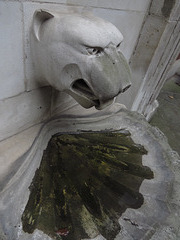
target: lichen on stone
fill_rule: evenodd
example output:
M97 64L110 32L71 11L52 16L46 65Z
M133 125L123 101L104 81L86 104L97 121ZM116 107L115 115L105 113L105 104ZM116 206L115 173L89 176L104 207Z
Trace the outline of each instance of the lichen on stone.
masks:
M22 217L23 229L25 232L32 233L36 228L42 231L53 239L79 240L85 238L93 238L100 233L108 240L114 239L120 230L118 219L127 208L139 208L143 203L143 197L139 190L143 180L153 178L153 172L147 167L142 165L142 155L147 153L143 146L135 144L128 134L124 134L117 132L90 132L92 133L69 134L57 134L52 137L48 144L47 148L44 152L40 166L37 170L30 187L30 196Z

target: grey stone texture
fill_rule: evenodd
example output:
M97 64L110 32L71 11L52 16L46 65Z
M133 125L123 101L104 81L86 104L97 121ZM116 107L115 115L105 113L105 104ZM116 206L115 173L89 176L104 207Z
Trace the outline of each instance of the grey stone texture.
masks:
M21 218L29 196L29 192L28 188L31 182L35 172L40 163L43 152L52 134L59 132L99 131L107 129L116 130L125 129L129 131L134 142L143 145L149 154L143 156L143 165L147 166L154 172L154 178L151 180L144 180L140 188L140 192L144 195L144 204L137 210L131 209L127 209L119 220L121 226L121 230L116 239L129 239L177 239L179 226L179 212L178 208L180 203L180 193L178 187L180 180L180 176L179 172L180 166L180 160L178 154L171 149L164 134L159 130L149 125L145 119L139 114L128 111L116 105L113 109L119 109L117 112L109 110L109 114L104 113L98 116L92 113L87 117L77 117L77 110L75 118L64 115L62 119L55 119L45 124L36 138L32 146L26 154L17 160L18 166L17 170L8 181L4 182L0 195L1 199L0 208L0 221L3 231L1 237L3 240L8 239L28 240L33 239L51 239L38 230L30 235L22 231ZM100 235L97 239L103 239Z

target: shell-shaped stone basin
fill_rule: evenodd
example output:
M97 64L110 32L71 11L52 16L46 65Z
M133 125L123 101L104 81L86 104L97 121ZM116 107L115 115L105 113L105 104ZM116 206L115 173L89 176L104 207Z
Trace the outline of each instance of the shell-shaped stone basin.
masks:
M9 173L0 186L0 240L50 240L54 239L83 240L135 240L178 239L179 223L179 199L178 195L180 179L180 158L170 147L165 136L157 129L149 125L145 118L139 114L125 109L121 109L115 112L111 111L101 114L92 113L87 116L77 116L77 110L75 119L71 114L62 115L61 118L53 119L43 125L31 147L25 154L15 161Z
M127 208L131 208L138 209L143 203L143 196L139 191L141 184L144 179L153 179L153 172L147 167L142 165L142 155L147 153L143 146L134 143L130 137L130 133L112 132L89 132L91 133L68 134L57 134L52 137L48 144L47 148L44 152L41 163L30 186L31 193L22 218L24 232L32 233L36 228L42 231L54 239L60 239L77 240L87 238L93 238L100 234L108 240L114 239L120 230L118 219Z

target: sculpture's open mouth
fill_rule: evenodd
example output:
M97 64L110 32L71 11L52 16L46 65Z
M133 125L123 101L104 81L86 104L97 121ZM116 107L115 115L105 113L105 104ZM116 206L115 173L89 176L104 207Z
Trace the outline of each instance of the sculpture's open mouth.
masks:
M78 92L95 102L97 101L97 98L91 89L83 79L79 79L75 81L72 87L74 91Z
M88 108L94 106L95 106L96 109L100 110L113 103L114 98L106 101L102 101L99 99L97 97L94 93L93 91L83 79L78 79L73 83L72 88L73 93L70 94L84 107Z

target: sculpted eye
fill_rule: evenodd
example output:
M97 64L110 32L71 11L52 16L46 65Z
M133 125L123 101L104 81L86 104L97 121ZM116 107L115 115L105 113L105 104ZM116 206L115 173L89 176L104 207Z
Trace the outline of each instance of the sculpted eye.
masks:
M121 42L115 47L119 48L121 44Z
M88 54L93 55L98 55L104 50L102 48L98 47L94 47L92 48L87 48L87 50Z
M121 51L121 43L123 42L121 42L117 44L116 47L118 53L122 52Z

